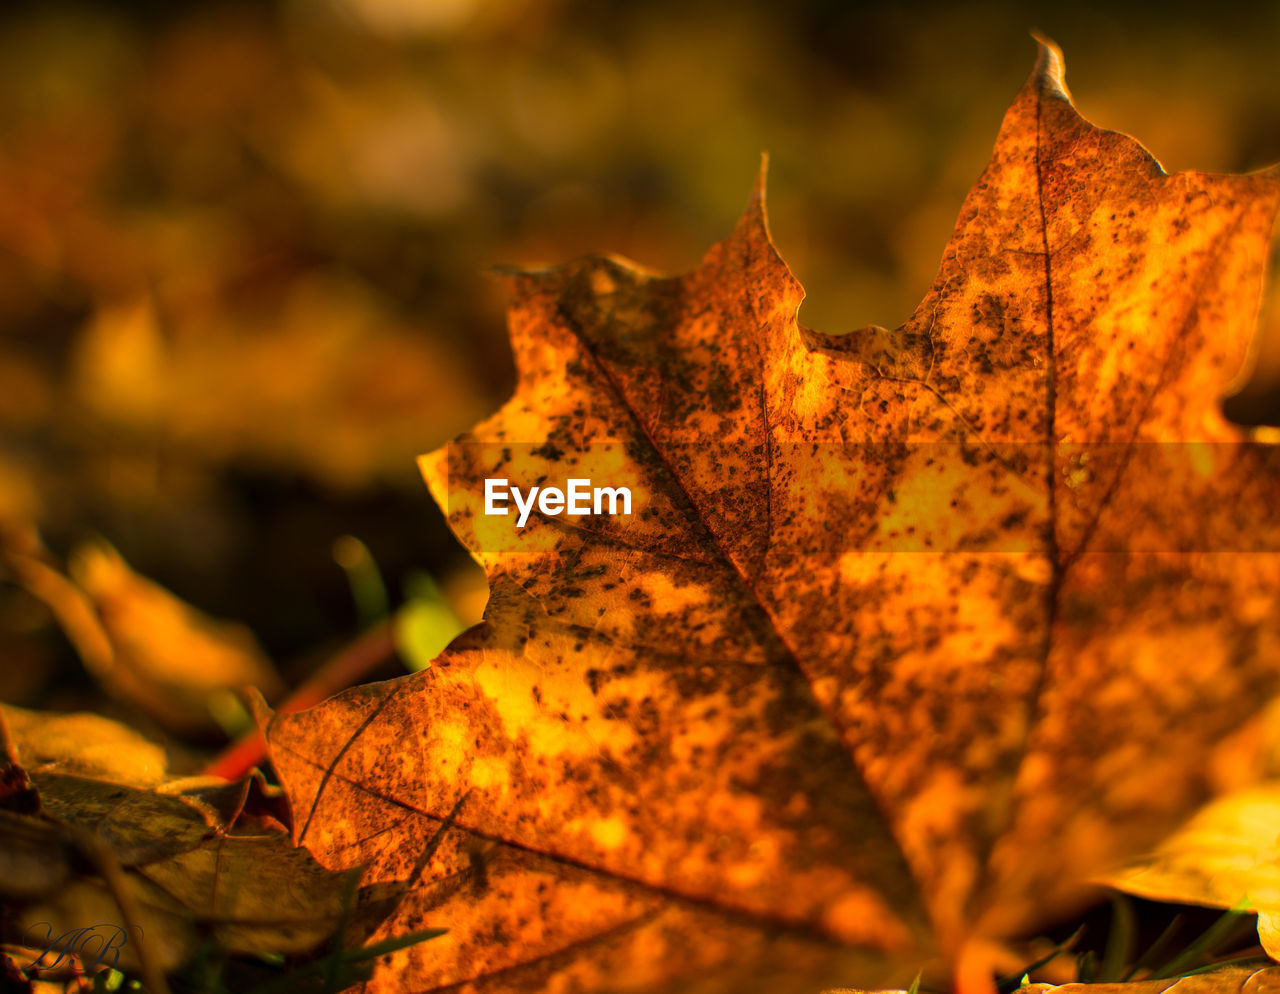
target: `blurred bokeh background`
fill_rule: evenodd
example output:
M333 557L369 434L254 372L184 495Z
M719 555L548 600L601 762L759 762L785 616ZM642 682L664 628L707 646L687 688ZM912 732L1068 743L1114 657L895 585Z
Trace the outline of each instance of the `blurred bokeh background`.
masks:
M6 4L0 19L0 524L7 559L0 571L0 700L38 708L96 707L140 723L165 722L163 697L128 691L122 671L128 640L168 638L189 667L200 652L154 620L156 593L122 563L214 616L245 623L290 687L351 639L378 609L378 575L393 607L412 597L410 577L432 576L459 617L473 617L484 597L420 481L413 461L501 403L513 384L500 289L483 271L493 263L551 263L590 251L615 251L663 271L689 269L737 220L764 150L771 152L770 207L775 242L809 292L801 320L829 332L903 321L929 284L963 196L984 165L1004 109L1033 64L1032 27L1061 43L1077 104L1092 121L1139 136L1168 169L1251 170L1280 160L1280 5L1086 3L1040 9L1012 2L889 4L546 0L307 0L66 4ZM1262 334L1276 344L1240 412L1255 420L1275 419L1272 384L1280 380L1280 307L1268 307ZM117 643L93 665L95 636ZM184 632L205 622L163 612Z

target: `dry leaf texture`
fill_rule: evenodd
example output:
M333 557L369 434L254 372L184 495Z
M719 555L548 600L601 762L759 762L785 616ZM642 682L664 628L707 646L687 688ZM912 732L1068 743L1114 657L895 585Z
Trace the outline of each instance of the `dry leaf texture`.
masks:
M291 846L286 834L242 813L260 781L218 785L168 774L164 752L138 734L106 718L88 714L44 714L0 704L0 745L9 773L17 772L31 797L15 810L11 791L0 797L0 901L7 941L25 946L28 961L38 961L51 938L97 927L104 931L82 948L87 959L98 953L114 927L122 930L115 944L121 969L138 970L141 941L160 968L172 969L189 960L211 935L231 953L308 953L334 934L341 920L345 875L322 869L306 851ZM130 918L119 901L122 891L131 903ZM42 962L50 970L55 953Z
M457 640L424 674L351 691L311 712L274 718L270 749L295 808L297 838L329 866L368 862L373 879L401 879L452 804L469 792L455 831L386 933L435 924L451 935L399 955L368 989L666 989L678 979L716 989L814 989L819 982L879 986L888 976L868 950L886 951L889 971L933 950L952 958L1030 926L1081 899L1090 875L1159 836L1212 793L1212 750L1276 689L1280 666L1280 533L1276 509L1280 461L1221 417L1219 399L1245 364L1280 187L1276 171L1244 176L1166 173L1136 141L1086 123L1070 103L1056 49L1043 43L1037 68L1006 114L991 161L965 202L933 287L905 326L824 336L796 323L803 290L769 242L761 183L736 231L687 276L662 278L616 258L590 257L548 270L512 273L511 337L521 382L498 414L421 463L433 495L490 577L486 623ZM485 479L563 486L570 477L633 489L631 516L485 517Z

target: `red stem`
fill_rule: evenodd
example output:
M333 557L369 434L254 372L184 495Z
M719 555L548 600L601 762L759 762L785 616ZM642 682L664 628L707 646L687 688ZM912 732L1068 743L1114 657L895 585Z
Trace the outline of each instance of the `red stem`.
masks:
M304 710L359 682L374 668L395 654L396 649L392 619L388 619L372 627L321 666L275 709L281 714ZM229 746L205 768L204 773L233 781L242 777L267 758L267 744L260 730L254 729Z

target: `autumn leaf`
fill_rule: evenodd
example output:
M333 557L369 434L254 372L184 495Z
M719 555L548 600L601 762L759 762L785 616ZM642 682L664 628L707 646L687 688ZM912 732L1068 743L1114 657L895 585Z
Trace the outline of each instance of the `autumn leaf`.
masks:
M1251 788L1228 794L1207 805L1150 852L1138 854L1118 871L1105 877L1103 882L1122 891L1150 899L1215 907L1256 914L1260 944L1273 959L1280 960L1280 782L1270 780Z
M41 959L55 937L63 936L62 951L84 955L86 970L104 964L142 973L149 989L164 990L161 974L185 963L212 937L229 953L307 953L332 937L342 922L348 875L321 868L305 850L293 847L280 824L246 810L261 786L260 780L229 784L176 776L167 770L164 752L138 734L103 717L89 714L49 715L0 704L0 769L6 786L21 780L22 792L0 791L0 901L5 909L3 939L34 976L57 976L56 953ZM82 950L64 946L77 930L89 930ZM108 941L112 955L93 960Z
M401 954L365 990L815 990L819 985L904 986L925 958L941 956L965 987L988 984L1000 941L1032 930L1086 900L1094 875L1161 836L1216 790L1214 755L1280 685L1280 522L1275 508L1280 459L1221 417L1219 399L1245 366L1280 188L1280 175L1167 174L1136 141L1086 123L1070 103L1057 50L1044 42L1036 69L1006 115L990 163L965 202L933 287L906 325L826 336L796 323L803 291L768 239L762 180L735 232L687 276L663 278L616 258L594 256L548 270L511 272L511 337L520 377L516 395L493 417L421 463L433 495L490 579L485 623L460 637L424 673L351 691L309 712L272 718L267 739L295 812L295 837L330 868L366 864L372 879L401 879L453 804L466 797L455 830L384 931L448 926L445 939ZM536 508L525 523L484 513L487 479L529 487L585 479L635 494L632 514L571 517Z
M243 713L233 693L249 685L274 699L282 692L281 679L245 625L212 618L135 571L112 546L102 541L85 542L73 552L66 577L32 534L8 548L0 546L0 563L11 569L19 582L51 608L85 665L111 694L137 707L172 733L206 737L219 731L216 715Z
M1021 988L1023 994L1114 994L1251 994L1272 989L1280 979L1280 970L1271 967L1257 970L1231 969L1173 979L1153 980L1129 983L1044 985L1034 984Z
M193 737L217 727L211 717L233 692L250 685L273 699L281 693L282 682L249 629L241 624L213 619L132 570L116 550L105 543L85 543L74 552L69 568L72 576L91 601L113 648L110 665L96 674L116 695L137 703L164 727ZM82 656L90 666L97 661L82 649Z

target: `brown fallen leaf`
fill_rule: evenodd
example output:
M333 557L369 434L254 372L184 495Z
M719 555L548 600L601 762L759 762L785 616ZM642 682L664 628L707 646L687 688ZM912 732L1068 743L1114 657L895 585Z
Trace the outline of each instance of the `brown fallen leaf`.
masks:
M108 693L142 710L170 732L180 736L218 736L223 731L215 717L245 715L235 694L250 685L274 700L284 687L276 670L245 625L213 618L133 570L113 547L101 540L84 543L73 552L66 573L42 544L34 528L28 525L0 533L0 566L11 571L16 581L49 608L85 665Z
M169 758L164 749L135 730L105 717L87 712L65 713L45 713L0 703L0 716L12 737L21 747L24 764L31 770L46 764L60 772L143 786L159 786L169 778Z
M1273 994L1280 989L1280 969L1267 967L1259 969L1226 969L1175 979L1150 980L1127 983L1103 984L1068 984L1056 986L1037 984L1022 988L1023 994L1047 994L1052 991L1061 994L1263 994Z
M81 637L76 640L82 659L109 692L143 708L152 718L174 734L191 736L218 734L213 710L226 706L226 698L245 686L253 686L273 699L284 689L280 678L246 625L213 619L150 580L136 573L116 550L104 542L92 542L78 547L69 564L70 575L91 604L109 647L106 653ZM67 628L73 638L79 629Z
M1259 970L1237 969L1226 969L1174 979L1151 980L1131 982L1092 984L1074 983L1058 985L1030 984L1019 988L1019 994L1271 994L1280 989L1280 969L1264 968ZM863 994L853 989L846 988L829 990L823 994Z
M1135 141L1084 122L1069 101L1057 50L1045 42L1035 71L1007 113L990 163L965 202L933 287L905 326L825 336L795 322L803 291L769 242L761 183L736 231L688 275L666 279L609 256L509 276L519 389L503 410L421 464L432 493L490 578L485 624L462 636L423 673L347 692L313 711L273 717L267 740L295 812L295 837L329 868L368 863L371 879L402 878L445 813L468 791L458 825L385 931L447 925L447 938L396 955L365 990L811 990L835 984L905 985L925 958L940 955L966 990L989 987L1001 940L1029 931L1085 901L1094 875L1161 836L1216 790L1214 750L1280 686L1280 458L1222 418L1218 400L1244 367L1280 191L1280 175L1167 174ZM487 479L528 487L585 479L635 495L630 515L569 517L545 506L525 523L483 513Z
M1272 780L1214 800L1150 852L1137 855L1122 868L1104 877L1102 882L1127 893L1155 900L1217 907L1257 914L1260 943L1271 958L1280 960L1280 781Z
M83 950L90 959L114 936L109 965L144 973L149 989L163 990L161 973L185 963L209 937L230 953L306 954L334 935L341 922L348 874L322 869L306 851L293 846L284 831L263 830L264 819L241 818L247 796L259 785L247 783L239 790L166 774L160 751L141 737L102 717L45 715L0 705L0 744L6 747L7 782L21 780L37 801L14 808L14 791L0 798L0 902L6 942L27 949L26 959L37 964L52 938L88 928L91 936ZM105 764L95 734L112 744L114 754ZM54 730L44 736L41 718Z

